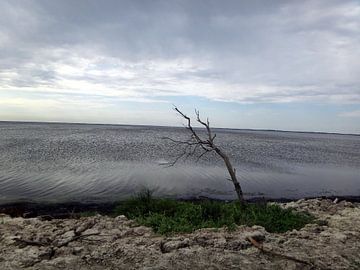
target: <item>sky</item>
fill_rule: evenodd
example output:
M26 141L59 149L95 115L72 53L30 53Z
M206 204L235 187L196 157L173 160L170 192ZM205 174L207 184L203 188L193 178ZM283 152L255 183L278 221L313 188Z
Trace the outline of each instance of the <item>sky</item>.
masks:
M166 0L162 1L80 0L49 1L45 0L0 0L0 121L38 121L162 125L178 126L183 122L172 109L174 104L191 116L196 107L204 117L209 117L211 125L216 127L335 132L360 134L360 1L351 0L297 1L238 1Z

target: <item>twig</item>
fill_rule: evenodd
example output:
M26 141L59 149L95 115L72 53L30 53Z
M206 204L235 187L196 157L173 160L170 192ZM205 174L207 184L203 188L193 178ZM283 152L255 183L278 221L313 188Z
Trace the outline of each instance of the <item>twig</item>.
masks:
M308 265L312 268L310 269L314 269L314 265L310 262L300 259L290 256L278 253L264 248L263 245L256 241L253 237L249 236L248 239L251 243L251 244L262 252L266 254L278 257L289 260L299 263L303 264Z
M67 241L63 243L56 245L57 248L60 248L65 246L74 241L79 240L77 239L88 237L88 236L99 235L99 233L93 233L91 234L81 235L77 235L73 237Z
M33 241L31 240L23 239L15 238L14 240L19 243L20 243L33 246L46 246L50 244L46 242Z

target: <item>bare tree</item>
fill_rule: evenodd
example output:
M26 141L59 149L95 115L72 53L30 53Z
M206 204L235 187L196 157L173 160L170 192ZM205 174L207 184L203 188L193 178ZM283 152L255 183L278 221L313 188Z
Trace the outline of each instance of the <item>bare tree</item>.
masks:
M223 159L231 179L229 179L233 184L238 198L241 203L245 203L244 199L242 189L238 180L236 176L236 169L232 165L227 154L216 145L214 141L216 137L216 134L213 134L210 125L208 118L205 122L201 120L199 111L195 110L196 117L196 121L206 128L206 138L202 138L192 126L191 118L186 115L175 106L174 109L177 113L187 121L185 128L190 132L190 137L186 140L177 140L167 137L163 138L170 141L183 150L172 162L168 163L169 166L173 166L182 158L187 158L196 154L200 149L200 154L197 158L197 160L203 157L206 153L214 152Z

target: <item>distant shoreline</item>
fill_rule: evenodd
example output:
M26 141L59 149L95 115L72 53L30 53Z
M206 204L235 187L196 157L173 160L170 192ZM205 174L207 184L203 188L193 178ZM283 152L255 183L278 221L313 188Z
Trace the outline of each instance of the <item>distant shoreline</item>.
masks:
M42 124L65 125L82 125L105 126L128 127L141 127L164 128L176 128L183 129L183 126L170 126L154 125L136 124L138 125L130 124L119 124L97 123L73 122L60 122L52 121L54 122L31 121L18 121L4 120L0 120L0 125L1 123L20 124ZM217 127L213 127L214 130L235 131L242 131L265 132L278 132L289 133L312 134L336 135L356 136L360 136L360 134L352 133L329 132L319 131L305 131L287 130L265 129L249 129L231 128Z

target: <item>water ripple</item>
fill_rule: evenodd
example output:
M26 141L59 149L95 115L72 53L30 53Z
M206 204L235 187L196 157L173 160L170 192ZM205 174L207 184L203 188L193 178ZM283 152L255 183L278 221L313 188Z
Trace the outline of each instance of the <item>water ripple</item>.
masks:
M0 123L0 203L25 199L46 201L89 200L115 200L129 197L144 187L154 190L155 195L163 196L184 197L204 196L223 199L234 199L235 194L222 160L211 154L197 163L193 158L169 168L159 165L172 159L179 151L166 141L159 139L163 137L184 138L186 134L183 129L173 128L118 126L6 123ZM334 195L347 195L360 196L360 137L341 135L248 131L216 130L218 142L228 153L237 170L237 174L247 196L285 197L294 198L305 196Z

